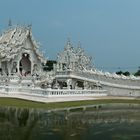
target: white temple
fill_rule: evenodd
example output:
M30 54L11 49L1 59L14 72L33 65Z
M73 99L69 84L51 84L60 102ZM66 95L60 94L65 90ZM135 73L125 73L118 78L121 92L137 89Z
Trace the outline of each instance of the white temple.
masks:
M41 72L42 70L42 63L46 63L46 61L42 54L39 51L39 47L35 40L33 38L30 27L24 27L18 26L14 28L11 28L3 33L1 37L0 38L0 65L1 75L14 75L14 74L23 76L36 74Z
M62 52L58 54L57 59L57 64L54 64L54 69L49 72L43 71L43 65L46 64L47 60L39 50L39 44L34 40L30 26L19 26L19 25L15 27L11 27L0 36L0 93L7 93L9 94L14 93L18 93L36 95L47 97L78 96L104 96L109 95L118 96L140 96L140 78L133 76L127 77L123 75L121 76L107 72L103 72L98 70L93 66L91 57L88 56L81 47L79 44L77 48L74 48L69 39Z

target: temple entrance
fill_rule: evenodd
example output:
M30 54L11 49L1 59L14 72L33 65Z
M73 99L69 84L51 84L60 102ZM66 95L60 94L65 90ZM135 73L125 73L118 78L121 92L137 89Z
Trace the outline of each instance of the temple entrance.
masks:
M29 58L29 54L25 53L22 55L22 59L20 61L19 66L20 64L19 68L20 74L23 76L27 76L25 75L31 74L31 62Z

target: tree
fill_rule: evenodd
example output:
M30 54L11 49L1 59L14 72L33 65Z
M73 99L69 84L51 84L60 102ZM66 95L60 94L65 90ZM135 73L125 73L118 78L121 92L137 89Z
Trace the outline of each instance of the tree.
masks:
M125 72L121 71L116 72L117 75L121 75L130 76L130 72L126 71Z
M116 72L117 75L120 75L124 73L121 71Z
M46 64L43 68L44 71L49 71L53 70L53 64L56 64L56 61L54 60L48 60Z
M123 75L128 76L130 76L130 72L126 71L127 72L123 72Z
M139 68L135 74L133 75L136 76L140 76L140 66Z

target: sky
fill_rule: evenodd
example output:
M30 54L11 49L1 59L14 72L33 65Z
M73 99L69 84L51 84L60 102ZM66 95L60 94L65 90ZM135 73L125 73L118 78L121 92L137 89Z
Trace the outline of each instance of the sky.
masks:
M8 28L8 22L10 18L12 21L12 25L20 24L21 25L32 25L32 30L34 38L41 43L41 48L45 53L48 59L56 59L59 52L63 51L63 50L68 38L72 41L73 47L77 46L79 41L81 42L81 46L89 56L93 57L93 62L96 68L101 69L104 71L110 71L112 72L121 70L133 72L137 70L140 65L140 4L140 0L0 0L0 32L2 32Z

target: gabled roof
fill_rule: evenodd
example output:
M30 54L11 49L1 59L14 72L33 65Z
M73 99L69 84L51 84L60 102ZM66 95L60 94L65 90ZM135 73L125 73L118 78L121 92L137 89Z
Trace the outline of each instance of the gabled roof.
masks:
M17 27L12 27L3 33L2 34L0 37L0 60L3 61L9 61L15 57L21 49L22 45L28 37L30 37L34 47L34 49L38 57L41 61L42 63L46 61L42 54L39 51L39 46L35 40L33 38L31 30L31 27L27 26L26 27L24 26L15 26Z

